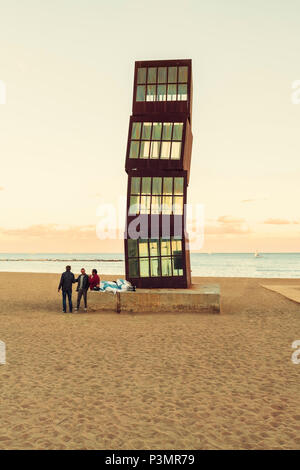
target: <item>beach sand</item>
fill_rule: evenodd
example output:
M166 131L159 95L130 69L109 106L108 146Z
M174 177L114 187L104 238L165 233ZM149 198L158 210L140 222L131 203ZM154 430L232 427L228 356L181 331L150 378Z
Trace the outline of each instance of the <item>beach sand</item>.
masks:
M260 284L277 284L300 285L300 280L227 278L198 278L193 280L198 283L220 283L222 298L222 314L117 314L113 312L65 315L61 314L61 294L56 293L60 275L46 274L0 274L0 340L5 341L7 350L7 364L0 367L0 449L300 449L300 366L292 363L292 342L300 338L300 305L260 286Z

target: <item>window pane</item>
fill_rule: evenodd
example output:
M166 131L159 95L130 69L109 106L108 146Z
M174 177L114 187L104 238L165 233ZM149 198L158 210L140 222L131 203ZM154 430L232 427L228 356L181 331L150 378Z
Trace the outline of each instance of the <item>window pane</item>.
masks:
M161 149L161 159L169 159L170 155L170 151L171 143L166 141L164 142L162 142Z
M178 194L183 195L184 182L184 178L182 177L175 177L174 180L174 194Z
M154 214L160 214L161 212L161 196L152 196L152 200L151 213Z
M183 123L174 123L173 131L173 135L172 140L179 141L183 140L182 139L183 127Z
M146 101L156 101L156 85L148 85L147 88L147 97Z
M138 72L137 81L138 84L142 84L146 83L146 68L138 68Z
M131 194L139 194L140 192L140 177L132 177L131 180Z
M141 131L141 122L133 122L132 127L132 131L131 138L134 139L140 139Z
M141 258L139 259L140 263L140 277L149 277L149 258Z
M132 239L128 239L128 257L132 258L133 257L137 257L138 255L138 247L137 240Z
M151 196L141 196L141 202L140 213L143 214L150 214L150 210Z
M152 188L152 194L161 194L162 192L162 178L160 177L153 177Z
M185 83L187 83L188 79L188 67L186 66L181 66L180 68L179 66L178 77L178 82Z
M187 100L187 85L185 84L179 84L178 87L178 100L185 101Z
M166 101L167 98L166 94L167 96L166 90L167 92L167 86L165 85L158 85L157 88L157 101Z
M150 158L157 159L160 157L160 141L152 141L151 144L150 154Z
M182 241L180 240L174 240L173 238L172 243L172 253L174 256L177 255L181 255L182 253Z
M172 195L172 182L173 178L171 177L164 177L163 192L164 195Z
M172 128L173 124L171 123L164 123L163 126L163 135L162 139L165 140L171 140L172 132Z
M163 196L162 201L162 214L171 214L172 212L172 197L170 196Z
M139 141L131 141L130 152L129 157L134 159L138 158L139 152Z
M140 158L149 158L150 142L151 141L141 141L140 152Z
M137 102L141 102L145 101L145 97L146 89L145 85L138 85L137 88L136 100Z
M177 67L168 67L168 83L172 83L177 82Z
M167 255L171 255L171 243L169 239L161 239L161 254L162 256Z
M150 256L159 256L159 241L157 240L150 240L149 244L150 250Z
M134 278L138 277L138 259L129 259L129 276Z
M181 142L172 142L171 157L171 159L178 160L180 159L181 155Z
M129 215L137 215L139 212L139 196L131 196L130 199Z
M149 177L143 177L142 180L142 194L151 194L151 178Z
M165 67L159 67L158 70L158 83L166 83L167 81L167 68Z
M157 71L156 67L151 67L149 68L148 69L148 78L147 82L150 83L156 83L156 69Z
M146 140L150 140L151 136L151 131L152 123L146 122L143 123L142 139Z
M176 256L178 257L174 257L172 261L173 261L173 275L183 276L183 266L182 257Z
M146 240L140 239L139 244L139 256L141 257L145 256L149 256L148 253L148 241Z
M172 276L172 269L171 262L171 258L161 258L162 270L162 276Z
M183 213L183 197L181 196L177 196L175 197L174 198L174 204L173 213L177 215L182 215Z
M156 277L161 275L160 272L160 267L159 258L151 258L150 261L151 271L151 275L152 277Z
M175 84L171 84L173 85L168 85L167 101L176 101L177 99L177 85ZM180 86L182 86L181 84Z
M158 123L154 122L153 125L152 136L152 140L160 140L161 138L162 127L162 123Z

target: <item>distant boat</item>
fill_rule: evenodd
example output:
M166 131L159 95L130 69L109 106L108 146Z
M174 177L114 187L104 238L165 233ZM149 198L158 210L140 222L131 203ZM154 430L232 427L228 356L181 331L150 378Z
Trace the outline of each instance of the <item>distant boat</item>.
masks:
M255 258L260 257L260 255L257 250L254 255L254 257L257 257Z

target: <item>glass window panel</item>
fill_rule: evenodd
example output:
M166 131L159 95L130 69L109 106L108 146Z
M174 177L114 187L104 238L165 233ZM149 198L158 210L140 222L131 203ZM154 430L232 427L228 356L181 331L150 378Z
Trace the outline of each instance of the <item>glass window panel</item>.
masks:
M148 251L148 240L140 239L139 242L139 255L140 257L149 256Z
M165 140L171 140L172 133L172 129L173 123L172 123L167 122L163 124L163 134L162 139Z
M170 155L171 142L165 141L161 143L161 159L169 159Z
M140 277L149 277L149 258L141 258L139 259L140 269Z
M171 255L171 243L170 239L161 239L161 256L170 255Z
M150 254L151 258L153 256L159 256L159 241L157 240L150 240L149 244Z
M181 256L177 256L172 259L173 265L173 275L182 276L183 274L183 265L182 258Z
M152 140L159 140L161 139L162 127L162 123L153 122L152 136Z
M174 256L177 255L181 255L182 253L182 242L181 240L177 240L173 239L172 242L172 253Z
M134 278L138 277L138 259L129 259L129 276L133 278Z
M131 138L134 139L140 139L141 133L141 122L133 122L132 127L132 131Z
M168 258L161 258L162 272L162 276L172 276L172 271L171 258L167 257Z
M151 275L153 277L157 277L161 275L160 272L160 265L159 258L152 258L150 259Z
M148 85L147 88L147 96L146 101L156 101L156 85Z
M159 67L158 70L158 83L166 83L167 81L167 68L165 67Z
M174 180L174 194L176 194L183 195L184 191L184 178L182 177L175 177Z
M178 70L178 82L185 83L187 83L188 79L188 67L186 66L180 66Z
M151 144L150 154L150 158L154 159L158 159L160 156L160 145L161 145L160 141L152 141Z
M151 141L141 141L140 150L140 158L149 158L150 142Z
M151 196L141 196L141 202L140 213L143 214L150 214L150 208L151 200Z
M132 177L131 180L131 194L139 194L140 192L140 177Z
M160 177L153 177L152 186L152 194L162 194L162 178Z
M129 215L137 215L139 212L139 196L131 196L130 199Z
M142 194L145 195L151 194L151 177L143 177L142 180Z
M148 69L148 78L147 82L150 83L156 83L156 74L157 68L155 67L151 67L149 68Z
M182 101L186 101L188 97L187 96L187 85L185 84L179 84L178 87L178 100Z
M181 196L175 196L174 198L174 202L173 213L177 215L182 215L183 213L183 197Z
M157 88L157 101L166 101L167 99L167 86L165 85L158 85Z
M146 68L138 68L138 72L137 81L138 84L145 84L146 82Z
M173 141L172 144L171 155L171 159L175 160L179 160L181 157L181 142L177 142Z
M137 102L141 102L145 101L146 88L145 85L138 85L137 88L136 100Z
M168 83L172 83L177 82L177 67L168 67Z
M179 141L183 140L182 139L183 129L183 123L174 123L173 130L173 135L172 140Z
M170 84L172 85L168 85L167 101L176 101L177 99L177 85L175 84Z
M138 158L139 152L139 141L131 141L130 150L129 158L134 158L134 159Z
M173 178L171 177L164 177L163 188L163 194L166 195L172 195L172 184Z
M172 212L172 197L170 196L163 196L162 201L162 214L171 214Z
M130 258L139 256L138 255L138 245L137 240L133 239L128 239L128 257Z
M142 139L146 140L150 140L151 136L151 131L152 123L146 122L143 123Z
M152 196L152 200L151 213L154 214L160 214L161 212L161 196Z

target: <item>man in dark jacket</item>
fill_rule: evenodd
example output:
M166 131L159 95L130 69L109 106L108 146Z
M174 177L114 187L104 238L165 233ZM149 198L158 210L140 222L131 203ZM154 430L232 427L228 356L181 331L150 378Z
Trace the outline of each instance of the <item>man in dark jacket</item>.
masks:
M83 296L84 300L84 311L87 311L87 293L89 286L89 278L84 268L81 269L81 275L74 281L78 283L77 288L78 295L77 300L77 306L76 310L78 310L79 309L82 296Z
M66 270L61 276L60 282L58 288L58 293L62 288L63 309L63 313L66 313L66 297L68 297L69 306L69 310L71 314L72 312L72 284L75 283L75 277L73 273L71 271L71 266L66 266Z

